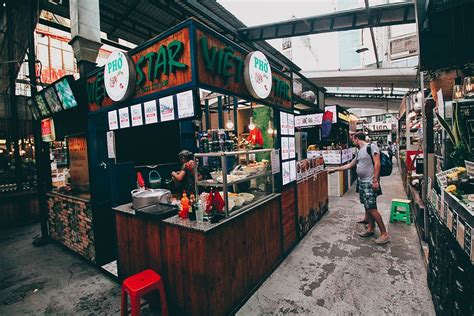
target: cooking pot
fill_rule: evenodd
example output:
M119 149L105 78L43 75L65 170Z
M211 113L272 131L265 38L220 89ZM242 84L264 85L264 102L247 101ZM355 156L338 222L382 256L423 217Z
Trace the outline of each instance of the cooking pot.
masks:
M142 208L154 204L163 203L168 204L172 193L168 190L162 189L148 189L144 190L136 189L131 191L132 197L132 208L137 209Z

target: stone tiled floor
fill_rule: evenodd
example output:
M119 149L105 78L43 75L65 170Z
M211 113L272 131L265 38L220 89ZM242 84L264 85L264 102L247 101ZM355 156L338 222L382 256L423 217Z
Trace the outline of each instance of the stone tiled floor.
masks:
M360 314L365 315L395 314L400 315L435 315L430 292L427 286L426 273L422 258L417 234L414 225L408 226L402 223L388 223L391 198L406 198L403 189L399 173L394 164L394 172L390 177L382 178L382 187L384 195L378 198L379 207L392 238L392 242L382 247L373 243L375 238L363 239L357 235L363 230L363 226L354 222L363 216L363 208L353 187L343 198L331 198L328 213L309 233L240 310L237 315L290 314L340 315Z

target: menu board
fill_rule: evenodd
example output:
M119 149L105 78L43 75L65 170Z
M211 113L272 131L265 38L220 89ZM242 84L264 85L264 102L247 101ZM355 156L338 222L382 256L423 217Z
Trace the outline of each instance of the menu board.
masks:
M295 116L292 114L288 114L287 124L288 130L288 135L294 135L295 123Z
M287 137L282 137L281 140L282 155L282 159L285 160L289 159L289 138Z
M150 124L157 123L158 121L158 116L156 102L157 101L153 100L144 103L145 123L146 124Z
M36 103L41 114L41 116L45 117L50 115L51 113L42 95L41 94L37 94L35 98Z
M325 164L340 164L342 163L341 158L341 151L339 150L327 150L322 152Z
M68 141L68 146L70 162L70 169L71 187L75 189L82 191L87 191L89 187L89 172L88 167L87 146L86 137L70 137L66 140Z
M132 126L138 126L143 125L143 121L142 108L141 104L135 104L137 105L133 105L130 107L131 113L131 118Z
M284 112L280 112L280 125L281 135L288 135L288 114Z
M118 118L117 114L117 110L113 110L113 111L108 112L108 119L109 129L111 130L115 130L119 128Z
M188 91L177 94L178 119L179 118L194 117L194 113L193 90Z
M62 111L63 109L60 101L53 86L50 86L44 90L44 96L46 100L47 103L52 111L52 112L56 113Z
M126 128L130 127L129 108L127 107L117 110L119 111L119 122L120 128Z
M290 163L290 182L291 182L295 181L297 176L296 175L296 161L294 160L292 160L288 163Z
M40 114L37 109L35 103L34 105L34 100L31 98L30 97L27 101L28 106L31 112L34 119L36 120L40 118Z
M316 114L300 115L295 117L295 126L298 127L305 127L309 126L322 125L322 120L323 114L320 113Z
M63 109L67 109L75 107L78 105L71 88L67 79L62 79L64 80L58 81L55 85L55 87L58 93L59 98L61 101Z
M289 183L291 178L290 171L290 162L283 162L282 165L283 172L282 175L282 179L283 185L285 185Z
M295 158L295 138L291 137L289 139L288 137L289 145L288 149L289 151L289 157L290 159Z
M159 101L160 113L160 117L161 121L168 121L173 120L175 119L174 110L173 96L167 96L169 97L160 98Z

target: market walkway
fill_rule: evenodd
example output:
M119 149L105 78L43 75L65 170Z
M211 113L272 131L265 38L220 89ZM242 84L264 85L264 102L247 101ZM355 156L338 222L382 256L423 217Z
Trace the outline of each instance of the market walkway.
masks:
M120 285L81 258L55 243L49 244L39 248L33 247L31 243L34 236L40 233L40 224L25 227L0 230L0 315L49 314L74 315L79 314L120 314Z
M363 230L363 226L354 222L363 216L362 206L358 203L358 196L353 187L343 198L330 198L329 212L309 233L240 310L237 315L282 314L286 313L299 314L336 315L357 314L373 315L390 314L407 315L420 314L435 315L431 297L427 284L426 275L417 235L414 225L408 226L402 223L388 224L388 229L393 241L385 246L374 245L374 238L362 239L357 234ZM405 197L398 169L394 168L393 173L390 177L381 179L384 195L378 199L384 220L388 223L390 202L393 197Z

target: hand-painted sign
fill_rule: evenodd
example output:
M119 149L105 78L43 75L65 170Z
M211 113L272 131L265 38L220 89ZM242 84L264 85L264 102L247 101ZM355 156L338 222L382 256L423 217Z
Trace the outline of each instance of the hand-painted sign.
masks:
M259 99L263 99L267 98L270 94L272 86L272 73L270 65L266 57L262 52L258 51L250 52L245 59L244 68L244 78L246 86L251 95L255 98Z
M131 59L135 65L130 70L130 79L135 79L135 86L131 93L132 99L152 94L176 86L191 82L192 78L191 63L191 52L188 28L184 28L165 38L154 43L139 51L132 50L129 54ZM87 78L87 90L89 111L95 111L111 105L115 102L106 90L106 83L109 76L104 74L104 69ZM115 65L118 70L118 59ZM113 64L111 64L111 69L115 69ZM105 70L107 71L107 63Z
M104 74L105 89L109 97L114 101L121 101L126 99L134 92L135 84L135 66L130 58L126 54L121 51L114 51L109 56L105 65Z

